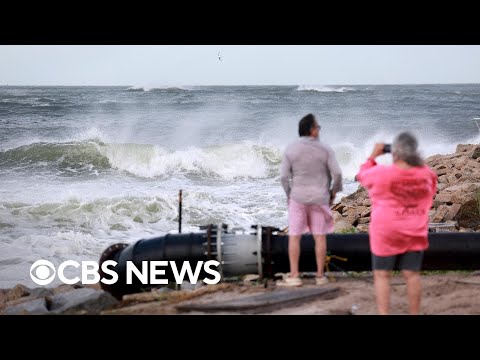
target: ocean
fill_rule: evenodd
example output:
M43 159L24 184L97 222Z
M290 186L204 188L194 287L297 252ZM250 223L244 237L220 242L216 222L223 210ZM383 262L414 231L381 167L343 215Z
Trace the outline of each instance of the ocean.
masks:
M353 177L371 151L375 142L391 142L396 134L407 129L417 135L423 156L452 153L458 143L480 143L479 130L472 119L480 114L480 84L465 85L251 86L207 86L148 88L140 86L110 87L0 87L0 288L11 287L18 283L34 286L28 273L33 262L42 258L57 264L65 260L98 260L103 250L113 243L127 243L178 231L178 191L183 190L182 232L196 232L201 225L223 223L248 230L255 224L284 228L287 224L286 198L279 180L279 169L282 153L287 144L298 137L298 121L306 114L313 112L321 126L320 139L334 149L344 176L344 191L337 195L337 200L359 188ZM390 155L384 155L380 162L391 163Z

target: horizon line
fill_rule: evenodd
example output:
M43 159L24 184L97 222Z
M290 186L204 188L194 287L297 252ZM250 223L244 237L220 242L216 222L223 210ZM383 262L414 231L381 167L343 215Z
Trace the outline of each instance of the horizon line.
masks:
M11 84L9 83L1 84L0 87L77 87L148 87L155 88L156 86L167 87L196 86L215 86L219 87L238 86L271 86L269 87L278 86L365 86L402 85L406 86L413 85L480 85L480 82L447 82L443 83L375 83L367 84L369 83L351 84L315 84L311 83L295 84L177 84L137 85L126 84L114 85L84 85L78 84L74 85L60 84Z

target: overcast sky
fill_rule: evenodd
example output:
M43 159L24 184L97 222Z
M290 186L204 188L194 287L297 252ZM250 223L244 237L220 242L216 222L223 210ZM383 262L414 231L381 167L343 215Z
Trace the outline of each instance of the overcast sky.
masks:
M312 85L379 84L480 83L480 46L409 46L377 46L355 45L322 46L318 45L306 46L235 45L181 46L166 45L136 46L77 45L67 46L4 46L0 47L0 85L123 85L144 86L167 85ZM220 51L221 61L217 56Z

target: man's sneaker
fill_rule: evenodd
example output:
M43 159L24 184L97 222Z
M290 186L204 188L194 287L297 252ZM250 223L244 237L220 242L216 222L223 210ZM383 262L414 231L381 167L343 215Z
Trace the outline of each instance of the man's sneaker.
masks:
M293 277L295 278L289 277L287 277L282 280L276 282L276 285L282 287L298 287L302 286L302 280L298 277Z
M329 281L327 277L325 276L321 277L316 277L316 285L324 285L329 283Z

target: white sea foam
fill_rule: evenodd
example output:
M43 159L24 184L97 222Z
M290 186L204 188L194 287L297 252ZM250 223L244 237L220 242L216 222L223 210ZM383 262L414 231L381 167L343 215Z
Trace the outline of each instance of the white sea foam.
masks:
M298 86L297 91L308 91L326 93L342 93L356 91L354 88L341 86L341 87L328 86L316 85L302 85Z
M149 92L159 90L176 90L189 91L193 90L193 87L189 86L179 85L135 85L137 86L132 86L127 89L129 91L136 91Z
M208 147L204 148L190 147L185 150L173 151L168 151L157 146L133 144L116 144L98 145L99 151L108 158L111 166L119 170L126 171L137 176L149 178L180 173L190 173L209 178L217 178L228 180L239 178L266 178L269 174L268 170L271 161L276 165L280 159L279 150L262 147L250 143Z

